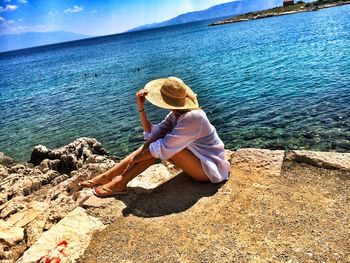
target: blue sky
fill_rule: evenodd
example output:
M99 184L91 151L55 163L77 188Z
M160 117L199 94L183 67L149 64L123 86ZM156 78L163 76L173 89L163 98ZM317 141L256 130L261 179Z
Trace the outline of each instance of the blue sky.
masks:
M99 1L83 0L0 0L0 35L21 33L26 32L35 32L67 31L92 36L104 35L122 32L134 27L145 24L167 20L180 14L197 10L202 10L214 5L232 1L233 0L105 0Z

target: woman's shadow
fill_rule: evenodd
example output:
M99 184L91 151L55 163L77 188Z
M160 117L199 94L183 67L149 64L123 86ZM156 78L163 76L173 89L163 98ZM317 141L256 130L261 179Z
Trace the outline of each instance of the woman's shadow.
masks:
M189 176L182 172L177 175L168 181L162 184L149 193L133 194L126 196L121 196L117 198L122 201L127 205L122 212L124 216L133 215L141 217L155 217L167 215L174 213L178 213L186 210L193 206L200 198L214 195L224 183L216 184L208 182L197 182L190 178ZM132 192L136 192L136 188L131 188Z

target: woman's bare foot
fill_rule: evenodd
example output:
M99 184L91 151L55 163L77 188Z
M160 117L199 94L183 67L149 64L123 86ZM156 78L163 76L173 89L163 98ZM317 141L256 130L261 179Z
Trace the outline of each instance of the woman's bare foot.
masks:
M99 197L104 197L116 195L121 194L127 194L128 192L127 188L125 184L122 180L123 179L122 176L117 176L117 177L112 180L112 181L105 184L97 187L93 189L94 194Z

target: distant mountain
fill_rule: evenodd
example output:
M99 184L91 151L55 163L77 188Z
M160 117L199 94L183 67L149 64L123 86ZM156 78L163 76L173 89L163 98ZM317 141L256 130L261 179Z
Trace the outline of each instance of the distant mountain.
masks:
M196 11L183 14L169 20L162 22L149 24L134 28L128 31L129 32L161 27L187 23L199 21L225 17L238 15L250 12L258 11L275 7L283 5L283 0L265 0L261 1L243 0L238 0L227 3L216 5L209 8L205 10L200 11Z
M25 48L50 44L56 43L76 40L84 38L88 38L89 36L68 32L61 31L55 31L51 32L31 32L18 34L0 35L0 52Z

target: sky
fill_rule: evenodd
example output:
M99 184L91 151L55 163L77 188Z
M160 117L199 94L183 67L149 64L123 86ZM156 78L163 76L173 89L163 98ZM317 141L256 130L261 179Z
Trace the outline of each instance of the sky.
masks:
M174 17L180 14L193 11L202 10L214 5L233 1L231 0L104 0L100 1L84 0L0 0L0 35L24 33L27 32L39 32L66 31L91 36L98 36L119 33L138 26L155 22L160 22Z

